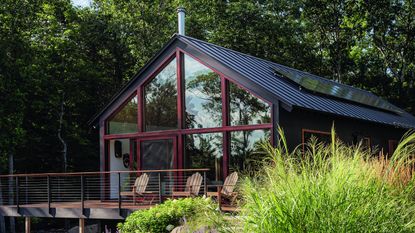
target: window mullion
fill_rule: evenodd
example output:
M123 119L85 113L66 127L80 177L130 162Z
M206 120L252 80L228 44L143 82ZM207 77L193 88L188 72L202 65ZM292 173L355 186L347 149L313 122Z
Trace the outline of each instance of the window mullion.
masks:
M138 123L137 121L138 128L138 132L143 132L143 113L144 112L143 101L142 88L140 85L137 89L137 102L138 106L137 117Z
M183 76L184 72L183 55L178 51L176 51L176 56L177 82L177 91L178 89L177 97L177 104L178 124L178 128L182 130L185 126L184 125L184 97L184 81Z
M177 99L178 97L177 104L178 123L178 127L179 129L183 129L187 126L185 126L184 116L185 106L184 99L185 101L184 92L185 94L184 85L184 69L183 54L179 51L177 49L176 53L176 57L177 77L177 88L178 92ZM179 169L183 168L184 162L184 144L183 140L184 138L181 134L177 134L177 161L176 165ZM178 175L182 175L184 174L180 174Z
M228 82L222 75L221 78L221 82L222 104L222 127L227 126L229 126L230 121L229 120L229 93ZM224 131L226 132L223 132L223 148L222 146L223 151L222 170L223 178L227 176L229 171L229 151L230 153L229 132Z
M222 102L222 126L229 126L229 93L228 82L222 75L221 77L221 84Z

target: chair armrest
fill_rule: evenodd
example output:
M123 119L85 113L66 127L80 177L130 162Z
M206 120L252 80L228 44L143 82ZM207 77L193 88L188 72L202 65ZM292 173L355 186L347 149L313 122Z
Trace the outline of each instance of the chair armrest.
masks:
M134 192L120 192L120 196L133 196L134 194Z
M219 196L218 192L207 192L207 196L210 197L215 197Z

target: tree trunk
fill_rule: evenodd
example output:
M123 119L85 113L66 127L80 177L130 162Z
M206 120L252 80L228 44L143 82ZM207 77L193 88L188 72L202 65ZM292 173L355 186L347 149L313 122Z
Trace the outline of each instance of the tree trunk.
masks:
M6 229L4 216L1 215L0 218L0 233L6 233ZM3 200L2 183L0 178L0 205L4 204L3 203Z
M65 108L64 110L65 92L62 92L61 102L60 105L59 120L59 124L58 133L57 135L62 145L62 149L63 167L63 172L67 173L67 166L68 168L67 159L67 144L63 137L62 138L63 119ZM66 231L69 229L70 225L70 223L68 219L65 219L65 229Z
M59 121L58 135L57 135L63 147L62 151L63 161L63 172L67 172L67 144L63 138L62 135L63 120L64 110L64 103L65 95L63 91L62 96L62 98L60 106Z
M9 204L13 204L14 195L13 178L11 177L9 179ZM12 175L14 172L14 157L12 153L9 153L9 174ZM15 218L13 217L9 217L10 223L10 233L15 233Z

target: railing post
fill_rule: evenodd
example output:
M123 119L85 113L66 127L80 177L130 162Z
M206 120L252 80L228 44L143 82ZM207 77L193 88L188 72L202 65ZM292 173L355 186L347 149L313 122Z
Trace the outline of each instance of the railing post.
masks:
M121 215L121 174L122 173L118 172L118 205L119 215Z
M81 208L82 214L83 216L85 212L84 211L85 207L84 202L84 177L85 176L81 175L81 191L80 189L81 193L80 192L81 196Z
M28 176L25 176L25 202L23 203L28 204Z
M158 182L159 196L159 203L163 202L162 201L162 194L161 179L161 174L159 171L158 176Z
M19 201L19 178L17 175L15 178L15 182L16 200L17 212L19 213L20 208Z
M51 200L52 202L51 198L52 200L51 191L51 186L50 177L48 174L47 179L47 191L48 207L48 211L50 215L51 213Z
M206 181L207 178L206 171L204 171L204 176L203 180L204 188L204 196L207 197L207 179Z
M221 196L222 186L219 186L218 189L218 200L219 210L222 210L222 200Z

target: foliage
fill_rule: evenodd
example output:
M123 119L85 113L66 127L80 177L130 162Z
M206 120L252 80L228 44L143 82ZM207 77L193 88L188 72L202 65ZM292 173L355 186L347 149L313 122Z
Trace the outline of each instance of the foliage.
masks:
M208 198L187 198L183 199L168 200L147 210L140 210L136 211L129 216L127 218L124 223L118 223L118 229L124 233L137 233L141 232L145 233L149 232L153 233L162 232L169 232L174 228L183 224L188 221L192 223L191 228L206 227L211 227L217 221L219 214L218 216L217 206Z
M389 163L383 163L377 158L371 157L370 151L364 151L359 146L347 146L336 140L333 131L331 145L325 145L314 140L308 142L306 151L298 150L289 154L282 134L280 146L276 148L266 145L270 159L262 172L255 178L244 180L242 189L245 202L242 212L246 232L413 232L415 228L414 178L400 180L406 173L400 172L410 169L415 151L415 134L407 134L402 140L395 153Z

